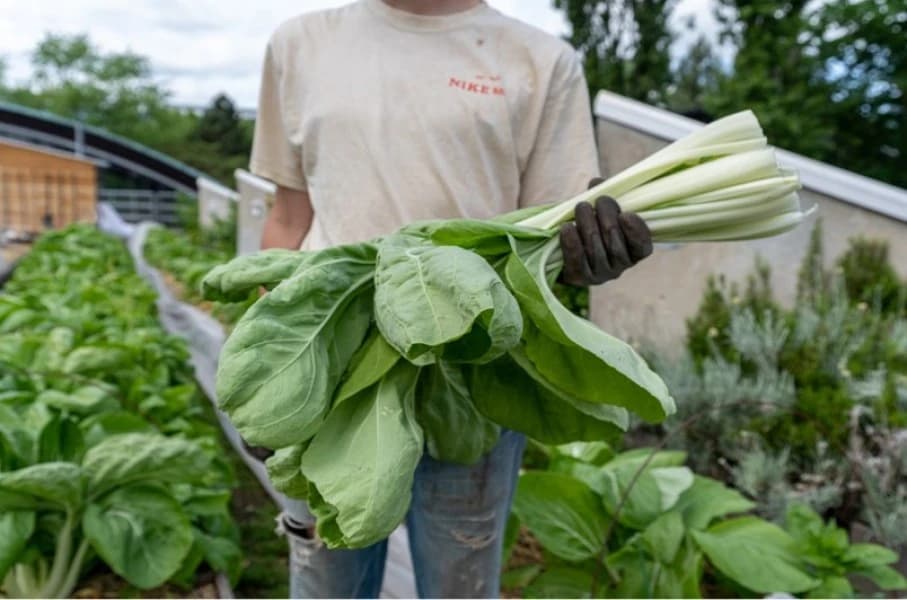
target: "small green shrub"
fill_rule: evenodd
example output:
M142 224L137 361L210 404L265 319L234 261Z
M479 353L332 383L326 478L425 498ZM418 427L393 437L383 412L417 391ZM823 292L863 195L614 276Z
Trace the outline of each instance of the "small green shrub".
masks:
M899 526L907 530L907 509L898 510L891 498L907 500L907 462L891 458L892 437L907 423L907 322L903 300L907 287L897 279L884 242L855 238L832 270L827 270L820 229L817 225L799 271L796 304L790 309L781 309L773 299L768 268L760 262L741 293L738 285L719 276L710 278L698 312L688 321L687 356L678 361L654 361L678 402L678 415L662 426L670 445L688 450L693 468L736 486L759 500L758 513L780 522L791 503L803 502L827 517L833 516L845 527L858 520L869 524L875 538L888 543ZM883 464L888 475L877 476Z

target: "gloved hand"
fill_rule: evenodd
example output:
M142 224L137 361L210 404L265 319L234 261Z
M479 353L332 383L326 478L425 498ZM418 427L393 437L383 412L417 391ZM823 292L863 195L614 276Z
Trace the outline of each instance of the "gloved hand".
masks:
M583 202L576 207L574 221L563 224L560 231L560 241L565 264L560 279L568 285L579 286L597 285L616 278L624 271L652 253L653 248L651 234L644 221L636 213L623 213L615 200L605 195L596 199L594 208L590 203ZM590 180L589 189L602 182L601 177Z

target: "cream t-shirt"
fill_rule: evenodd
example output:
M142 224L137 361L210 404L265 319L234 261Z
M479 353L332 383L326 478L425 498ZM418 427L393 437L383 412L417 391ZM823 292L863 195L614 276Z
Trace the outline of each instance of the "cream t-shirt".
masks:
M588 94L580 62L574 50L563 41L498 12L483 3L467 11L445 16L420 16L394 9L380 0L360 0L344 7L301 15L282 24L271 37L265 56L250 171L285 187L308 190L315 217L302 249L316 249L383 236L413 221L440 218L487 218L525 206L566 199L582 190L599 171Z

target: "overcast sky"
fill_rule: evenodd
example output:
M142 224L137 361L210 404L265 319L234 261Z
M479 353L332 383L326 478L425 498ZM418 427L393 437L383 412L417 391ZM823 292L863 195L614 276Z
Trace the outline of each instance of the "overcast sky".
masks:
M117 51L130 50L149 57L157 80L171 91L175 104L204 105L218 92L225 91L243 108L253 108L256 102L260 62L266 41L276 25L295 14L345 4L350 0L262 0L260 8L250 8L249 0L0 0L0 55L7 64L7 82L18 83L29 75L29 55L45 33L88 33L95 44L105 50ZM556 35L565 34L567 27L560 14L551 8L551 0L486 0L495 8ZM714 23L709 14L710 0L681 0L674 19L678 25L688 15L697 14L699 28L714 32Z

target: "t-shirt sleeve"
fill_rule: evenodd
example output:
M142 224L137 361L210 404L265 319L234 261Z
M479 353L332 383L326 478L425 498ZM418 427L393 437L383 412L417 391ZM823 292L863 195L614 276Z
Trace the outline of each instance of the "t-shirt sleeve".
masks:
M570 49L565 49L554 68L548 92L539 122L536 138L521 176L519 207L525 207L565 200L585 190L590 179L599 175L600 170L595 142L594 129L587 86L579 57Z
M306 190L306 182L302 167L300 147L292 143L287 126L288 121L286 108L284 104L282 79L285 75L282 71L273 38L266 49L262 72L258 107L255 125L250 163L250 172L284 187L302 190Z

